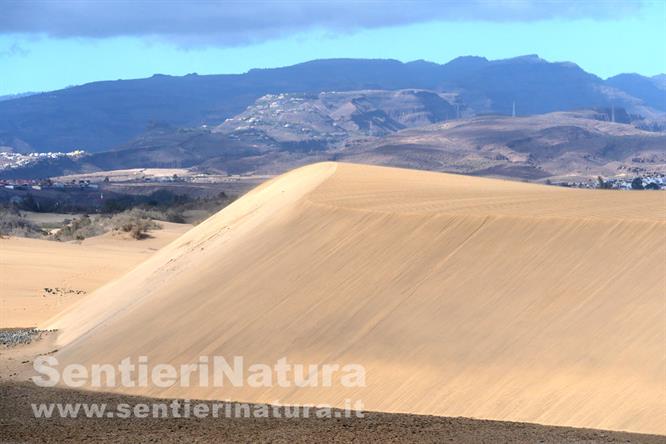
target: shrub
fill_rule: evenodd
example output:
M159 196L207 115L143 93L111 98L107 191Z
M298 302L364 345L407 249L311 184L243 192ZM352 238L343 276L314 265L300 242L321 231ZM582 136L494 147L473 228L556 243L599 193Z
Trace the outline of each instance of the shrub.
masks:
M38 226L27 219L17 210L13 208L8 208L0 207L0 236L40 237L43 235L43 232Z
M89 237L93 237L102 234L106 231L99 217L91 217L87 215L83 215L68 222L66 220L63 226L58 232L54 234L52 238L60 241L79 240L79 241Z
M597 179L598 184L598 188L603 189L610 189L611 187L610 183L605 181L604 180L601 176L598 176Z
M134 209L113 216L110 220L112 229L118 231L128 233L135 239L142 239L148 236L148 231L161 228L161 226L151 218L149 213L142 210Z

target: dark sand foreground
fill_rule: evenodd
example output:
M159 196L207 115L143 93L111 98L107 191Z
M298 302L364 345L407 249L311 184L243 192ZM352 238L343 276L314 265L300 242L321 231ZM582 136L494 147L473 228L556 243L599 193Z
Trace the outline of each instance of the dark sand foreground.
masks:
M35 419L30 404L56 402L105 403L112 409L120 403L131 404L156 402L152 399L61 389L48 389L36 387L30 383L5 383L0 386L0 442L166 442L170 443L191 442L360 442L392 442L519 443L665 443L666 437L597 430L543 426L534 424L400 414L366 413L364 418L326 419L238 418L174 419L152 418L146 419L72 418Z

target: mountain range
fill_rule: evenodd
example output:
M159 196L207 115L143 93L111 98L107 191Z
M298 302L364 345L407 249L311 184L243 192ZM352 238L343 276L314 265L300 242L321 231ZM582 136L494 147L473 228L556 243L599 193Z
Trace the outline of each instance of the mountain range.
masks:
M571 63L550 63L534 55L492 61L479 57L461 57L443 65L422 61L330 59L314 61L277 69L256 69L240 75L188 75L181 77L158 75L146 79L100 82L0 101L0 155L0 178L38 178L93 171L149 167L194 168L202 172L279 174L298 165L325 160L340 160L452 172L536 180L562 178L666 173L666 77L623 74L604 80ZM20 157L22 153L85 150L85 155Z
M392 60L336 59L318 60L276 69L256 69L238 75L204 75L190 74L182 77L157 75L145 79L104 81L0 101L0 144L5 150L42 152L80 149L90 152L105 151L126 143L156 125L183 127L215 126L241 113L263 95L286 93L313 93L341 91L419 89L451 94L459 108L463 108L468 115L489 114L528 115L585 108L622 108L633 115L648 119L660 118L666 111L666 90L663 77L645 77L635 74L624 74L604 80L569 62L550 63L533 54L505 60L490 60L480 57L461 57L444 64L419 61L404 63Z

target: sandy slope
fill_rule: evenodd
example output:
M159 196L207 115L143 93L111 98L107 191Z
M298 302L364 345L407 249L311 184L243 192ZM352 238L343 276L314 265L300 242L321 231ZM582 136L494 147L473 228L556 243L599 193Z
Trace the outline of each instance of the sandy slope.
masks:
M246 363L274 363L283 356L296 363L360 363L367 369L367 388L152 387L122 390L152 396L296 403L327 402L341 405L344 399L361 399L369 410L436 414L657 433L666 433L666 361L663 348L666 343L666 205L664 193L575 190L461 176L325 162L298 169L265 184L189 232L120 279L102 288L44 326L61 329L59 358L62 362L103 363L146 354L152 363L191 363L203 355L244 356Z
M85 294L120 276L189 229L190 225L162 222L163 229L151 232L151 238L139 242L125 239L110 234L88 239L80 243L65 243L43 240L20 238L0 239L0 327L32 327L54 315L81 298ZM52 293L45 292L45 288L55 289Z

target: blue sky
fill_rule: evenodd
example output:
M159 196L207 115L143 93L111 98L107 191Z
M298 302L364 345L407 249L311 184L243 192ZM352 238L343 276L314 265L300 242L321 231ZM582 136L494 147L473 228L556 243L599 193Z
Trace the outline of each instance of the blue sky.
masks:
M31 91L45 91L98 80L147 77L155 73L179 75L195 72L200 74L239 73L255 67L277 67L319 58L343 57L366 58L392 58L404 61L420 59L443 63L462 55L477 55L495 59L535 53L550 61L571 61L604 78L624 71L652 75L666 72L666 0L642 2L605 1L577 2L544 2L513 0L509 6L521 5L508 12L505 3L499 0L479 3L472 10L459 2L449 3L446 10L436 10L432 3L406 17L401 13L409 4L402 2L389 2L382 17L375 12L379 2L369 2L350 25L344 20L350 10L301 10L303 3L269 3L269 12L262 1L248 8L236 2L224 3L226 9L218 16L207 12L195 17L182 17L182 11L174 11L172 15L132 21L133 17L146 15L136 11L118 12L117 20L104 20L117 11L100 11L95 2L88 2L92 8L82 13L79 22L68 10L44 14L52 20L36 17L46 4L32 1L38 8L32 10L16 8L0 20L0 95ZM268 26L265 17L256 22L257 14L275 16ZM82 2L69 2L70 8L77 8ZM562 14L559 7L565 4L571 7ZM581 3L590 7L581 9Z

